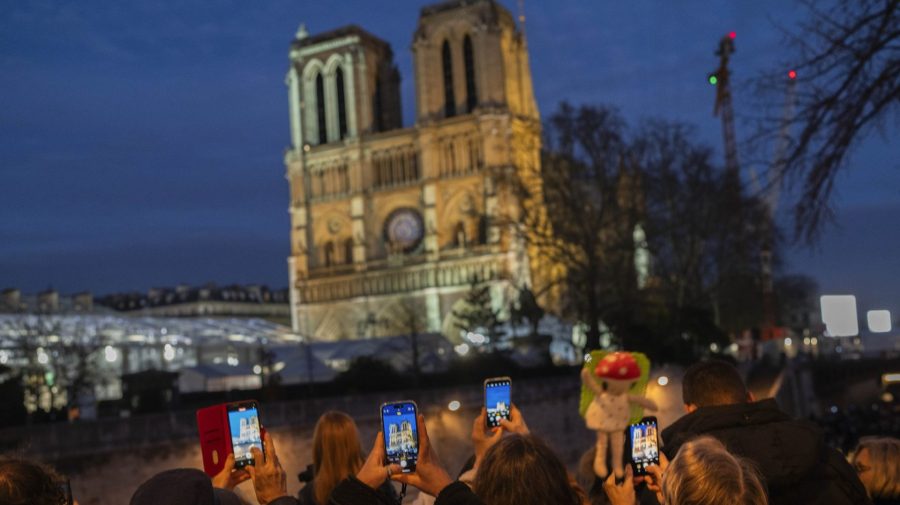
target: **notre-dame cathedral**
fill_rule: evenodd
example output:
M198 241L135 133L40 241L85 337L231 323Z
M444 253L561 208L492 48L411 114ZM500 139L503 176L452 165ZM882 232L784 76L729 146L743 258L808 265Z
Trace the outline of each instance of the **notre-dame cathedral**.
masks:
M354 25L311 36L302 25L291 46L288 78L291 144L285 158L286 176L290 183L291 253L289 260L293 330L320 341L406 334L411 331L439 332L458 343L461 333L454 314L475 281L488 284L495 310L505 309L520 287L531 284L535 261L508 221L520 204L508 181L517 173L540 170L540 119L533 93L526 41L512 14L493 0L453 0L422 8L413 39L416 119L413 127L402 127L399 74L389 44Z

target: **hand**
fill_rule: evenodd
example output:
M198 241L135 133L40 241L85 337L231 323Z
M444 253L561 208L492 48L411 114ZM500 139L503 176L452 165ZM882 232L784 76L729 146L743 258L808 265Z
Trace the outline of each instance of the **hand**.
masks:
M611 505L635 505L636 501L632 469L630 465L626 469L624 481L620 484L616 484L614 472L609 475L603 484L603 489L609 499Z
M249 472L242 470L234 470L235 461L233 454L229 454L224 464L223 470L211 479L213 487L229 490L233 490L236 486L250 478Z
M249 466L245 467L253 482L256 497L260 505L265 505L279 498L287 495L286 474L279 462L270 433L265 433L264 437L265 455L256 447L251 447L251 452L254 459L255 466Z
M422 491L436 498L444 488L451 484L453 480L441 466L430 444L423 415L418 415L419 454L415 473L407 474L394 474L391 478L396 481L412 485Z
M479 415L473 423L471 438L474 446L475 454L475 462L474 466L477 467L487 450L495 444L501 439L503 432L501 427L490 428L490 432L486 432L486 410L483 406Z
M362 467L355 477L372 489L377 489L394 473L400 473L402 470L400 466L396 464L384 465L385 457L385 450L383 433L379 431L376 437L375 443Z
M659 452L660 464L658 465L649 465L647 468L648 475L643 480L647 483L647 488L656 494L659 503L664 503L664 498L661 487L662 479L663 475L668 467L669 462L665 454L661 451Z
M501 427L508 432L523 435L528 435L530 432L519 409L513 404L511 407L510 418L509 420L503 419L500 420Z

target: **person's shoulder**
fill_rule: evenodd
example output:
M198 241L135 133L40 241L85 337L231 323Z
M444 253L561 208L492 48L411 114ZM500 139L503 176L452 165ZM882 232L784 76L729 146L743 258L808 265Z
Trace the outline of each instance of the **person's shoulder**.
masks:
M443 489L436 498L435 505L484 505L469 487L468 485L460 481L456 481Z

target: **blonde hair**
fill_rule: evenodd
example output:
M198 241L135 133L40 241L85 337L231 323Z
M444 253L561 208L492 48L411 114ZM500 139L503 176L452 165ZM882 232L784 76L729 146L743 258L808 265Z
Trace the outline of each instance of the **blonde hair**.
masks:
M870 486L866 489L871 498L900 498L900 440L888 437L862 437L853 453L853 460L854 464L861 450L868 450L871 463L872 478L870 480Z
M765 490L758 473L745 459L737 457L729 453L721 442L712 437L702 436L684 444L669 465L662 478L662 489L666 505L711 505L725 503L744 505L764 505L768 503Z
M313 483L313 494L317 504L326 504L331 493L340 482L348 477L357 473L362 466L364 461L357 428L352 418L343 412L329 411L320 417L315 427L313 438L313 463L315 471Z

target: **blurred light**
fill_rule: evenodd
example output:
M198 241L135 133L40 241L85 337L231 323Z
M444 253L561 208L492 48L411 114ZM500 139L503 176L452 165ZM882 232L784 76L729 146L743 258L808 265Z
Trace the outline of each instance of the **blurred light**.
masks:
M45 351L43 348L38 348L37 351L37 361L41 364L47 364L49 361L49 356Z
M792 345L792 339L789 337L784 339L784 345L788 347Z
M584 356L584 362L587 363L591 362L592 360L590 353L586 353Z
M237 357L233 355L229 355L226 360L228 365L232 366L236 366L240 363Z
M831 406L830 408L830 412L834 414L838 412L838 407L836 406Z
M0 364L5 364L8 362L9 356L7 352L5 351L0 351Z
M167 343L164 347L163 356L166 361L170 361L174 359L175 357L175 349L172 345Z
M254 365L253 370L254 374L256 374L258 375L262 373L262 368L261 366L257 364L258 365Z
M272 369L275 373L279 372L283 369L284 369L286 365L285 362L278 362L276 363L275 363Z
M468 332L465 337L475 344L481 344L485 343L486 339L484 335L478 333Z
M804 345L810 345L811 339L808 337L804 337L803 342Z
M739 348L739 347L737 343L733 343L729 345L728 349L730 353L734 354L738 352Z
M719 348L718 344L714 342L715 343L711 343L709 347L711 352L718 352Z
M793 80L796 79L797 75L797 72L794 70L790 70L788 73L788 75L789 79Z
M712 85L716 85L718 81L718 79L716 75L715 74L711 74L708 78L708 82Z
M463 343L454 347L454 349L457 353L458 354L462 356L467 355L470 349L469 344Z
M454 400L450 402L449 401L448 408L450 411L458 411L461 406L460 402L456 400Z
M669 379L668 377L663 375L664 376L660 376L657 380L657 383L661 386L665 386L669 383Z
M870 331L874 333L881 333L890 332L892 328L891 317L891 312L888 310L871 310L867 312L867 323Z
M888 392L884 392L881 397L882 401L886 403L890 403L894 401L894 397L892 393Z
M728 35L731 40L732 38L732 40L736 38L736 32L734 31L730 31Z
M109 345L104 348L104 356L107 362L111 362L111 363L116 361L118 357L118 353L116 349Z
M856 336L859 332L856 299L854 295L825 295L820 298L822 320L826 326L828 336L835 337Z
M812 337L811 339L811 343L814 347L815 346L818 344L818 340L817 337Z
M900 383L900 373L887 373L882 375L882 381L885 385L889 384Z

